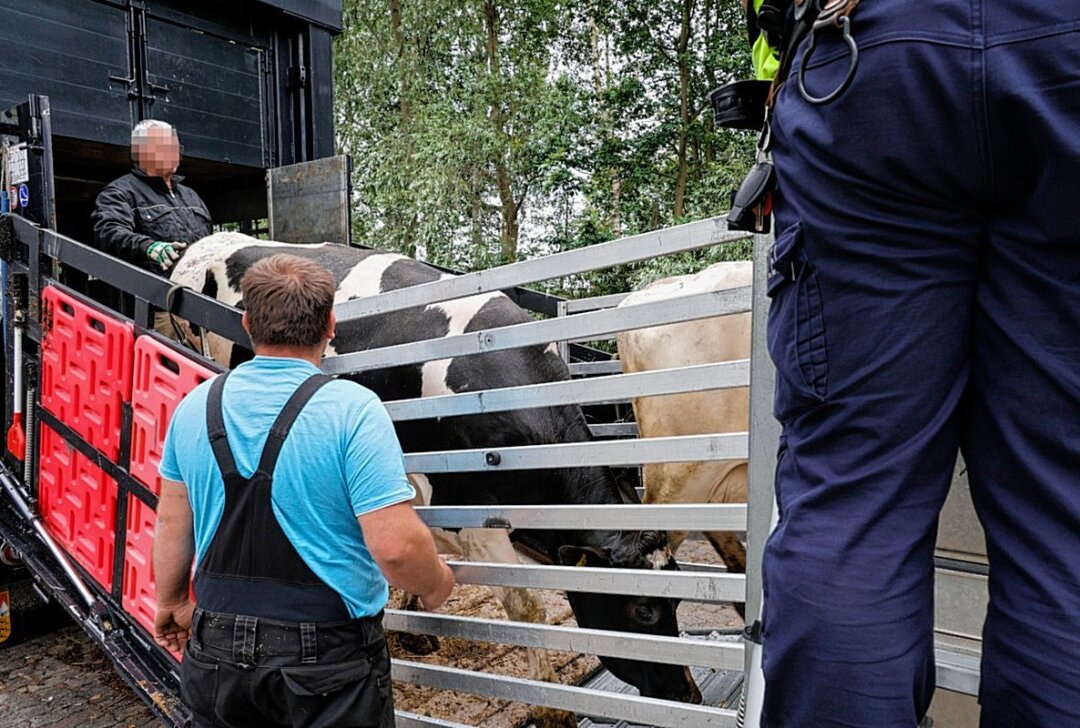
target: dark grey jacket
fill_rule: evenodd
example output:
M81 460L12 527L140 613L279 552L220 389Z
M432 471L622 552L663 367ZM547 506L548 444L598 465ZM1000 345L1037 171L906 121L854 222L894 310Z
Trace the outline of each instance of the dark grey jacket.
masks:
M210 234L212 230L209 211L197 193L180 183L183 178L177 175L172 176L173 189L170 193L162 178L148 176L140 170L136 169L106 186L98 196L92 218L95 241L98 248L117 257L156 272L161 272L146 256L146 250L155 241L192 243Z

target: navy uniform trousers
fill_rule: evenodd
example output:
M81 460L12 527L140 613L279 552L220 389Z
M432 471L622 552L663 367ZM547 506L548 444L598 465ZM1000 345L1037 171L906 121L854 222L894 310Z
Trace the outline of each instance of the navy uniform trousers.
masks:
M777 99L774 156L779 182L767 339L777 370L776 414L783 426L776 477L779 523L766 545L764 618L765 722L773 726L914 727L927 710L933 693L933 555L937 523L959 449L967 462L973 498L988 539L991 601L984 634L981 697L983 727L1080 726L1080 2L1076 0L863 0L851 25L861 53L853 84L833 104L813 105L803 99L792 76ZM821 97L840 84L848 65L847 49L838 31L820 34L805 77L808 92Z

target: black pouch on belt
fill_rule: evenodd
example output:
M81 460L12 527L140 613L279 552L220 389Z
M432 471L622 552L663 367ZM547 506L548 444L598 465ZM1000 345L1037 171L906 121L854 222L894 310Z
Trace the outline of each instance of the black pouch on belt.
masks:
M765 123L765 110L771 82L762 80L746 80L731 82L711 91L708 96L713 109L713 119L716 126L735 129L760 130Z
M772 162L765 160L755 164L732 197L731 209L727 217L728 229L746 231L763 234L770 232L771 222L772 193L775 187L776 177Z

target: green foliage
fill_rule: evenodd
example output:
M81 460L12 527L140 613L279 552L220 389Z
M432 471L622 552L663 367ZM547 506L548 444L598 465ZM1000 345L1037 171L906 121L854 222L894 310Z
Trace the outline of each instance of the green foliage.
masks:
M581 0L344 0L345 32L335 40L335 84L339 147L354 158L354 236L358 242L405 253L460 270L480 269L515 259L564 250L722 213L753 157L753 135L713 129L706 94L721 83L748 75L750 63L740 0ZM581 296L626 290L658 277L693 271L721 259L746 258L750 252L744 247L700 251L549 283L547 289Z

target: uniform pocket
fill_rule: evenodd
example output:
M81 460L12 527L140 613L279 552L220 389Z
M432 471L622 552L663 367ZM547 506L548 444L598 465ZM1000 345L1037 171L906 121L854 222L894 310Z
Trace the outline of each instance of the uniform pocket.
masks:
M816 273L805 255L802 223L794 223L778 236L771 252L767 294L772 300L768 315L767 338L769 352L777 372L773 415L781 422L787 422L824 401L827 395L828 373L826 340L821 293Z
M212 220L209 212L205 209L199 206L191 206L191 210L193 214L192 222L193 228L193 237L189 242L194 242L212 233Z
M176 213L176 208L166 205L155 205L137 209L136 214L138 221L138 228L140 232L158 241L169 242L176 240L182 233L180 221Z
M385 714L391 690L388 659L377 659L324 665L310 665L282 668L280 672L286 688L285 698L290 716L297 720L296 725L350 728L364 728L380 726Z
M216 719L216 705L219 689L219 663L201 655L194 654L190 648L185 651L181 666L181 695L183 703L198 720L198 725L218 726Z

